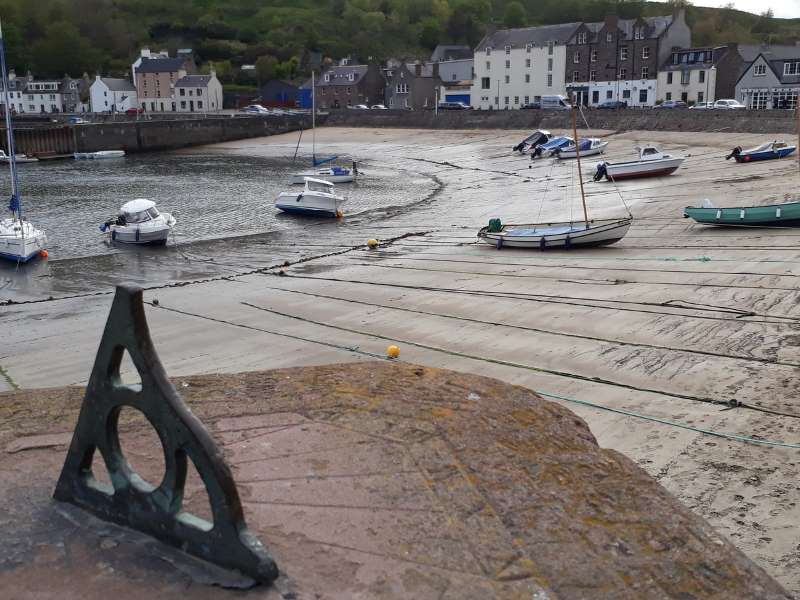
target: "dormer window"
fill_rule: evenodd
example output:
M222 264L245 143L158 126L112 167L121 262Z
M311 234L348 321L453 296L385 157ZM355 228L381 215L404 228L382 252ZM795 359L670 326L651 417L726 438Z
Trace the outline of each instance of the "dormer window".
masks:
M352 82L355 78L354 73L349 73L348 76L348 80Z
M583 31L577 34L577 44L586 44L587 42L587 32Z
M606 35L606 42L608 43L612 43L613 41L613 33L609 32Z
M509 53L510 55L511 47L510 45L506 45L505 48L505 52L508 56Z
M800 74L800 61L794 61L792 62L786 62L784 65L784 75L796 75Z
M330 82L330 73L325 73L324 77L324 81L326 82Z
M487 46L485 50L485 53L488 57L491 54L492 48Z
M531 43L527 43L529 44L526 44L526 51L527 53L531 53L532 48L532 44Z

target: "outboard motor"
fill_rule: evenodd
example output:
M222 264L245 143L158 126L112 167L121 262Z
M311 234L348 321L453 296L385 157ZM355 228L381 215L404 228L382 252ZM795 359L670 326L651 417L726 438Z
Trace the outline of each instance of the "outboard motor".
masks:
M607 162L601 162L597 164L595 173L593 179L595 182L600 181L603 177L607 177Z
M741 146L738 146L733 148L730 154L726 156L726 160L736 157L740 155L743 149Z
M356 160L355 162L354 160L352 163L352 169L353 175L359 175L357 164Z
M518 152L522 153L525 143L524 141L511 148L513 152Z
M542 151L542 146L536 146L534 150L531 153L531 160L533 160L538 157L542 155L543 149Z

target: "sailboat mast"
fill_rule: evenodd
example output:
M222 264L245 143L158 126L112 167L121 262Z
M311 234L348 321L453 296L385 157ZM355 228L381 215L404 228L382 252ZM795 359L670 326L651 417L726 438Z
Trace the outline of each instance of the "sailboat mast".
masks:
M312 161L316 166L315 149L315 117L316 113L315 100L315 74L312 69Z
M573 130L578 174L585 223L587 230L589 227L589 221L585 198L584 186L582 176L580 157L579 142L577 133L576 104L576 99L574 94L572 97L572 126Z
M2 31L2 26L0 22L0 68L2 71L2 78L4 105L5 120L7 140L7 148L9 155L9 164L12 186L12 196L9 208L12 212L16 212L19 221L22 222L22 210L18 184L17 169L15 158L15 152L13 131L11 121L10 102L8 72L6 64L5 43ZM24 238L24 226L22 232Z

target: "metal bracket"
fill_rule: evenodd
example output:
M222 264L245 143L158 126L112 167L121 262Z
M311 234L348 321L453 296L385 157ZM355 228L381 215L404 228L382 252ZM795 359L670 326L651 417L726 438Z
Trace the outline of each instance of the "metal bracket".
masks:
M216 565L237 570L259 582L269 583L278 576L277 566L256 536L247 529L236 485L219 449L202 423L187 407L169 380L153 346L145 316L142 290L136 287L118 286L93 368L69 451L54 493L54 499L73 504L101 518L138 530ZM158 434L164 449L165 475L158 488L147 484L131 467L122 452L118 432L118 417L123 406L131 406L144 414ZM187 457L191 458L207 489L213 518L213 524L181 510L187 471ZM120 365L127 350L141 377L141 386L127 386L120 382ZM100 484L91 473L94 451L100 451L114 487Z

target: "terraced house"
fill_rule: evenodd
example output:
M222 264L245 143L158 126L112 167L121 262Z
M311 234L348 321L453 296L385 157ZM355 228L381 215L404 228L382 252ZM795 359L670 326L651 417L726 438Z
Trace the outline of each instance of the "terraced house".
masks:
M800 90L800 46L771 46L761 48L753 60L742 73L735 86L737 99L751 109L793 109L797 107Z
M368 105L380 104L384 103L385 80L376 64L362 65L339 64L324 70L317 80L315 86L315 98L317 107L322 109L335 108L345 108L361 104Z
M657 75L659 67L668 59L673 49L689 47L691 43L691 32L685 21L685 11L681 9L670 16L665 16L630 19L620 19L615 16L607 16L603 22L579 24L566 44L565 80L567 92L575 96L581 104L594 106L609 101L624 101L629 106L653 106L657 99Z

